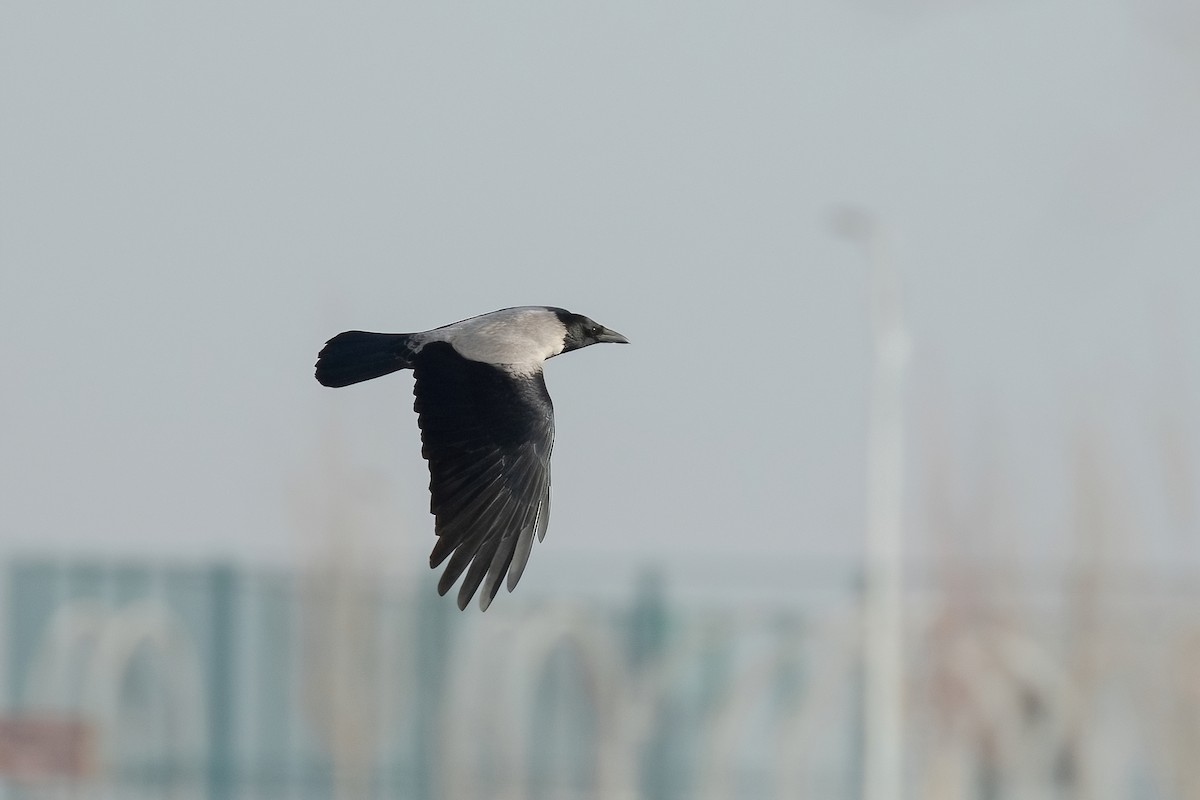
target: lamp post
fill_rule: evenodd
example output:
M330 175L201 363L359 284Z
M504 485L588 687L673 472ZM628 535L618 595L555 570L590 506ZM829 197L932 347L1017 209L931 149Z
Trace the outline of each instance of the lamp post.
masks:
M902 750L903 700L903 544L902 540L904 412L903 379L910 352L910 339L904 322L899 281L889 251L886 233L875 217L859 208L840 209L832 220L836 233L863 247L870 271L870 312L874 339L867 454L867 520L863 601L864 723L863 800L898 800L902 797L903 777Z

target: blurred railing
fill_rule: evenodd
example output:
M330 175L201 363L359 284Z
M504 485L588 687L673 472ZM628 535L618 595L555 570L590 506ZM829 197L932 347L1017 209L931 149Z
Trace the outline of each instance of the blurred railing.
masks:
M4 722L0 730L4 798L556 798L858 798L862 790L862 668L861 581L853 570L825 571L831 590L822 603L709 607L674 604L661 580L650 578L625 602L513 595L484 614L459 612L425 583L409 585L374 574L333 569L305 574L239 570L223 565L195 568L20 560L4 570ZM927 573L908 570L904 758L908 796L915 798L1188 798L1200 795L1200 615L1191 578L1093 570L1032 576L963 566ZM57 764L31 731L55 731L53 720L83 737L88 753Z

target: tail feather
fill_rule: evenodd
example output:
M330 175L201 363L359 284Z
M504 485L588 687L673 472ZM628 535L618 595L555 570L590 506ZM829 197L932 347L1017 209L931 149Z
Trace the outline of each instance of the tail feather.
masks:
M412 366L408 334L392 334L357 331L348 331L339 334L328 341L319 354L314 376L321 384L331 387L341 387L378 377Z

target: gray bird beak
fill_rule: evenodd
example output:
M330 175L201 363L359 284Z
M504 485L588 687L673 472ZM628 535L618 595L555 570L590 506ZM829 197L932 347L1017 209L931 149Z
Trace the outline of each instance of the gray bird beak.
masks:
M618 343L627 344L630 342L623 335L606 328L594 339L598 343Z

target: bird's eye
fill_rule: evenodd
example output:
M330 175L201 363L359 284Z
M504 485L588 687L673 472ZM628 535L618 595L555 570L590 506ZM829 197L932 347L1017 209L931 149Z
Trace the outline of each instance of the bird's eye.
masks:
M602 329L598 326L592 326L587 331L589 336L594 337L598 337L601 333Z

